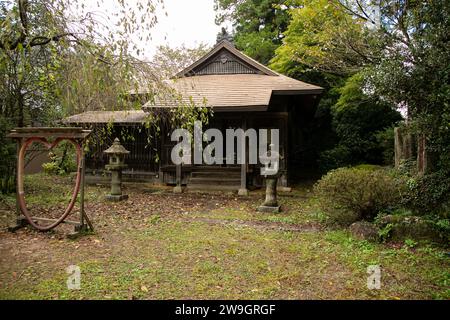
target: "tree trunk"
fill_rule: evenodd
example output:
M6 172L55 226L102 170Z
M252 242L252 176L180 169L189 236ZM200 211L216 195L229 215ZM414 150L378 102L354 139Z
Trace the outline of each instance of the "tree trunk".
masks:
M395 146L395 167L397 168L406 160L410 160L413 156L413 139L411 134L405 132L405 129L398 127L394 128Z

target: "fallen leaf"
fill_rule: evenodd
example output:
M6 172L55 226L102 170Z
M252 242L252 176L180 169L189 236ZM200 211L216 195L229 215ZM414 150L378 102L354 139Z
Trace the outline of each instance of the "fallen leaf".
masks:
M147 287L143 285L143 287L142 285L140 289L142 290L140 291L147 292L148 292L148 288Z

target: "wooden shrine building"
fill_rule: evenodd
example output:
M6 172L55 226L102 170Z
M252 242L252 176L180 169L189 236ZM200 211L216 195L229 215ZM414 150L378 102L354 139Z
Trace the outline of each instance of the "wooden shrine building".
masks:
M285 187L297 178L307 177L314 167L316 159L310 154L306 143L314 133L311 127L322 90L320 87L293 79L273 71L242 53L226 40L222 40L210 52L194 63L174 76L169 82L183 97L201 105L206 101L206 106L214 111L208 127L220 129L225 136L225 130L229 128L280 129L281 177L278 183ZM130 129L133 135L132 141L120 141L130 153L126 161L130 168L124 172L125 178L134 180L155 181L167 184L175 184L175 165L171 162L170 153L175 143L170 140L171 129L163 131L160 141L149 147L144 130L140 130L147 112L152 112L152 108L170 108L175 106L169 104L159 103L153 104L147 103L139 111L91 111L69 117L65 121L70 124L87 126L113 123L113 132L110 139L114 139L114 131L126 128ZM198 165L182 166L182 181L188 188L237 190L242 187L262 186L259 165ZM100 149L91 151L87 156L87 169L92 174L101 173L106 160ZM104 150L111 141L106 141ZM155 154L160 161L155 162Z

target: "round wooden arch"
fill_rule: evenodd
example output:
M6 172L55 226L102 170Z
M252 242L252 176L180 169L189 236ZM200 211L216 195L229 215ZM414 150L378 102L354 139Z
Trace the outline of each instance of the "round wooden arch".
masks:
M28 223L39 231L48 231L53 229L60 224L64 222L67 217L72 211L81 188L83 188L82 196L80 200L81 204L81 211L79 228L84 222L85 218L92 230L92 226L84 211L84 160L83 147L85 140L92 131L76 127L66 128L43 128L33 127L31 128L17 128L11 131L8 137L18 140L19 150L17 160L17 197L18 207L21 213ZM30 145L36 142L41 144L50 150L63 141L68 141L75 147L77 159L77 173L75 183L69 204L59 218L55 219L48 219L31 216L27 208L26 204L23 179L24 175L24 169L25 155L27 150ZM44 220L52 222L49 225L43 226L36 223L40 220ZM52 143L48 139L53 141Z

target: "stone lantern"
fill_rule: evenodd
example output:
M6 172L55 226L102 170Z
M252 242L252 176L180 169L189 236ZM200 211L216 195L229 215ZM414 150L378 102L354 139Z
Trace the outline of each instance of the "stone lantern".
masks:
M266 164L270 159L274 164L273 168L268 169L265 167L261 169L261 174L264 176L266 184L266 191L265 200L263 204L258 207L257 211L263 212L276 213L280 212L281 207L278 203L277 198L277 182L280 175L279 172L279 153L272 151L274 146L272 143L270 146L270 150L271 155L260 160L267 160Z
M124 161L126 155L131 153L123 147L120 142L118 138L115 138L112 146L103 152L109 156L109 164L105 165L105 169L111 172L111 190L110 194L106 196L106 199L112 201L119 201L123 200L128 199L128 195L122 194L122 170L128 167Z

